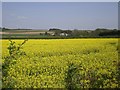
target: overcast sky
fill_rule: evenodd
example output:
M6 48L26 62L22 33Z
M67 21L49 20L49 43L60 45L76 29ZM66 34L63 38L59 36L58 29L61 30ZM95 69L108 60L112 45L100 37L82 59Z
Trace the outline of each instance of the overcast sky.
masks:
M2 14L3 18L2 25L3 27L12 28L22 28L41 29L57 28L64 29L87 29L106 28L110 28L108 29L118 28L118 3L116 2L83 2L85 3L79 2L74 3L72 2L57 2L59 3L51 2L44 2L46 3L40 2L3 2L2 5Z

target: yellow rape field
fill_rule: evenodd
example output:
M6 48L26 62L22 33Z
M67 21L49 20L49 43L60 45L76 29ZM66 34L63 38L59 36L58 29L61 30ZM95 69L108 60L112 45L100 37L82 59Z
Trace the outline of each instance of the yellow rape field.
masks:
M117 38L106 38L102 39L45 39L31 39L26 42L23 46L23 49L26 54L27 55L22 55L16 58L11 58L12 63L9 65L5 66L4 64L8 58L9 54L7 47L9 46L9 41L7 40L2 40L2 54L3 74L2 83L3 88L72 88L70 89L79 88L118 88L120 83L119 80L120 71L119 70L118 51L118 43L119 43ZM19 44L23 42L23 40L12 40L16 42L15 43Z

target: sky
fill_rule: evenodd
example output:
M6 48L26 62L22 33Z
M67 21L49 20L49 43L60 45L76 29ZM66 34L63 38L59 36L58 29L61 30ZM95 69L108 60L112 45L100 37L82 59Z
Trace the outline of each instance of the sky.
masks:
M119 2L119 0L0 0L3 2Z
M2 27L2 2L0 0L0 27Z
M120 30L120 16L118 16L118 30ZM120 1L118 4L118 15L120 15Z
M20 28L39 29L48 29L52 28L69 29L83 29L83 30L87 29L106 28L111 29L118 28L118 3L116 2L76 2L3 2L2 5L2 25L3 27L12 28Z

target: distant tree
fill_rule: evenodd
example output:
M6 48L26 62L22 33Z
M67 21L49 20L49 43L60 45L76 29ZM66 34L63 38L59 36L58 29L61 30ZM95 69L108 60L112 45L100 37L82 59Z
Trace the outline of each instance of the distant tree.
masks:
M50 31L61 31L61 29L53 28L51 29L48 30Z
M44 34L40 33L38 34L42 35Z
M72 31L70 30L66 30L62 31L63 33L72 34Z
M5 30L7 28L3 27L2 29Z
M55 28L51 29L48 30L51 31L55 32L55 36L59 36L60 34L63 30Z
M78 37L79 35L80 37L80 31L78 30L73 30L72 32L72 36Z
M114 29L112 30L116 30L118 29Z
M3 26L2 31L8 30L10 29L4 27Z
M94 31L101 31L110 30L108 29L102 28L98 28Z
M45 31L45 35L48 35L47 31L46 33Z
M110 31L102 32L98 35L100 36L116 36L120 35L120 32L117 30L108 30Z

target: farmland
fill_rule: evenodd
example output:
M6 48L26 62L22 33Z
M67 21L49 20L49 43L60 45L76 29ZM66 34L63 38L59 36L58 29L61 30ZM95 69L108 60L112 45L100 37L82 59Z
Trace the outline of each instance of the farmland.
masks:
M119 78L120 72L119 67L120 69L120 63L118 60L118 47L119 49L118 44L119 43L117 38L101 38L103 39L98 38L94 39L43 39L30 39L22 46L22 50L26 54L18 54L19 52L12 57L10 57L10 52L7 51L10 50L10 43L7 39L3 40L2 41L2 62L3 76L2 80L3 88L72 88L70 89L77 88L120 88L120 83ZM14 41L15 46L17 46L23 42L25 40L19 39L21 40L15 40L15 39L11 41Z
M116 29L110 30L112 29L98 29L100 28L93 30L67 30L57 29L55 28L47 30L48 29L44 30L40 29L41 30L27 29L7 29L3 28L2 31L1 33L0 31L0 35L2 35L2 39L10 39L8 38L15 39L66 39L81 38L118 38L120 33L120 31Z

